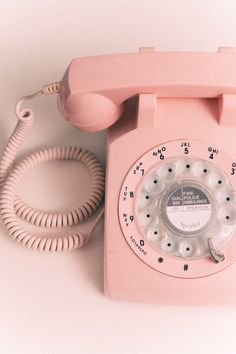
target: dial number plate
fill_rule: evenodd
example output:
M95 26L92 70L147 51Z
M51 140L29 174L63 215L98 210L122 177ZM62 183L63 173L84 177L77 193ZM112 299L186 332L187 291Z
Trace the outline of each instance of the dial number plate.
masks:
M194 140L179 140L165 143L148 151L137 160L130 169L125 178L121 188L119 200L119 220L125 238L131 248L140 259L154 269L169 275L179 277L200 277L212 274L221 270L230 265L236 258L236 237L234 236L236 223L235 192L235 161L229 156L220 151L215 147L206 142ZM207 237L212 237L215 245L225 254L225 262L216 264L211 261L207 242Z

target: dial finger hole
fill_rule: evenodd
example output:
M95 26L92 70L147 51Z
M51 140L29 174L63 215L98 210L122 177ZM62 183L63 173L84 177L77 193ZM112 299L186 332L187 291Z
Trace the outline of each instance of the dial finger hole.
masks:
M228 189L223 189L225 190L220 190L216 193L216 197L219 203L222 204L228 204L234 201L235 199L234 193L233 191Z
M147 192L152 193L157 193L161 191L163 186L162 182L159 176L152 174L147 180L145 184L145 188Z
M146 226L150 225L153 221L153 214L151 210L146 210L139 213L138 218L141 225L145 227Z
M167 239L163 241L162 246L163 251L170 253L172 253L177 250L177 242L173 239L171 238L167 238Z
M194 256L195 252L195 245L193 243L187 242L182 242L180 245L180 251L183 257L190 257Z
M155 205L155 197L151 195L151 194L144 191L144 192L141 193L138 197L137 203L138 207L143 208L149 207L150 209L150 207Z
M232 207L224 207L220 209L219 214L219 219L222 223L231 225L236 223L236 212L234 208Z
M161 168L157 171L157 175L159 175L161 179L165 180L169 180L169 181L173 180L176 176L176 169L174 165L174 164L167 163L160 167Z
M153 242L157 242L162 237L162 233L160 229L157 225L155 225L151 227L148 230L147 235L149 240Z
M209 173L211 170L211 168L206 162L202 161L197 161L196 163L195 161L191 167L191 170L194 176L197 177L202 177L204 178L209 175Z
M216 172L212 172L209 177L208 182L209 186L213 188L219 188L223 186L225 186L226 182L225 177L221 174Z
M175 164L176 172L177 175L182 174L189 173L191 170L191 164L190 160L177 160Z

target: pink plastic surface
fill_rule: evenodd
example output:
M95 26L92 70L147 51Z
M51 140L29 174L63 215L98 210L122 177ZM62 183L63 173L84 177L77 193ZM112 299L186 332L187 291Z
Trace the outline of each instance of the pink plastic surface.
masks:
M63 83L58 103L58 107L62 115L73 125L83 130L92 131L105 129L118 120L123 110L122 104L127 99L141 93L154 93L159 97L219 97L223 94L232 94L236 92L236 55L233 49L229 48L228 50L223 49L217 53L197 53L173 52L169 53L163 52L158 53L152 50L142 50L138 53L111 55L93 57L77 58L72 61L63 79ZM231 96L231 104L236 102L235 96ZM224 121L228 119L224 117Z
M144 263L130 248L121 230L118 214L118 204L121 185L130 167L148 150L158 145L175 140L199 140L210 146L217 147L222 154L218 162L219 166L226 170L232 162L236 147L235 137L236 133L234 114L236 86L236 56L233 50L225 48L217 53L156 53L152 50L142 51L138 54L130 54L82 58L73 60L63 80L63 86L58 102L60 112L71 124L81 129L92 131L103 129L118 120L122 110L124 113L122 118L108 130L106 191L105 230L105 293L111 298L170 304L203 304L236 303L236 266L234 262L234 247L227 249L229 260L225 267L218 268L215 272L209 271L207 262L201 265L203 270L197 270L188 278L183 278L175 271L174 264L169 264L171 276L164 274ZM201 157L200 144L194 151L195 157ZM126 102L130 97L134 98ZM228 160L223 158L229 156Z

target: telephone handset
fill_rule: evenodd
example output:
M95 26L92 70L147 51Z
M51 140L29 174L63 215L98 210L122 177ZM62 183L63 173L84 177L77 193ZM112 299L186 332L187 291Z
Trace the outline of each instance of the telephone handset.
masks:
M236 297L236 251L236 179L236 144L235 140L236 130L236 53L234 48L221 47L217 53L158 53L152 48L141 48L138 53L79 58L72 61L61 82L45 86L41 91L18 102L16 112L20 120L3 153L0 165L0 174L2 186L0 206L3 221L12 237L30 248L53 251L77 248L85 244L103 213L102 208L87 236L79 232L60 238L43 238L31 234L22 227L16 216L36 225L50 227L71 225L82 222L96 211L103 200L104 188L104 172L98 160L89 152L79 148L71 147L47 149L32 155L12 169L13 161L19 146L24 140L32 124L33 114L29 109L22 110L21 106L25 99L43 94L58 93L58 108L63 117L77 128L92 132L108 128L105 212L105 260L104 271L105 293L111 298L164 303L236 303ZM15 196L16 186L33 165L56 159L69 159L85 163L91 173L92 189L87 200L79 207L65 213L46 213L32 208Z

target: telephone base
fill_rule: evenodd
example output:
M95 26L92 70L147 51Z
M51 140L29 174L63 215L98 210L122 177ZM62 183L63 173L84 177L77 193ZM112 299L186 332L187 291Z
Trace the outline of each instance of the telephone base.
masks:
M232 156L236 150L235 138L236 134L236 128L228 128L220 126L217 118L218 106L217 99L185 98L157 98L156 115L156 126L139 128L133 123L137 117L134 110L130 110L129 125L126 125L127 119L121 119L117 124L110 128L108 135L108 154L106 184L105 232L104 267L104 286L105 294L112 299L155 303L164 304L197 305L236 304L236 266L234 260L234 247L230 241L225 247L226 258L223 262L216 264L208 257L200 257L199 268L195 259L183 258L176 261L175 266L164 268L168 262L172 262L174 257L166 255L161 264L156 257L156 268L141 255L142 250L139 244L134 249L122 231L122 221L117 216L117 207L124 183L134 162L140 161L140 156L154 147L176 141L184 141L191 138L191 142L202 141L199 145L199 152L206 141L211 146L217 145L220 151ZM231 174L231 165L227 173ZM208 160L207 150L205 160ZM178 261L181 266L178 270ZM136 237L133 233L129 235Z

